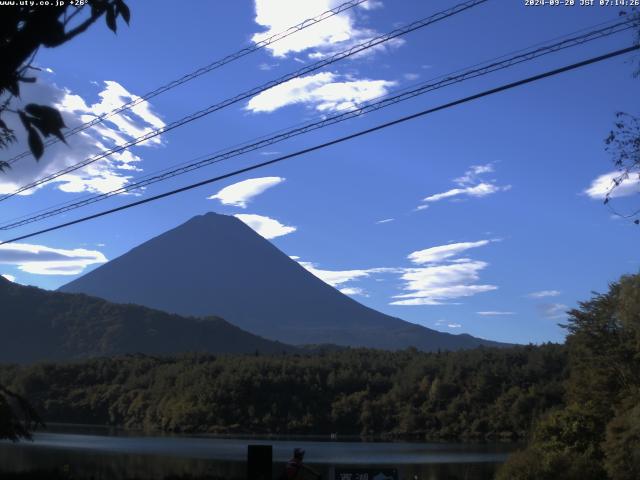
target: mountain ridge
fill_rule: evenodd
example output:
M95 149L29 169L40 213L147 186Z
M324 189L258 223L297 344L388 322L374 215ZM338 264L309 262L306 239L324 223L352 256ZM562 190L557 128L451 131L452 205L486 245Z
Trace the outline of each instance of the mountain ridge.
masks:
M2 315L0 319L0 362L29 363L41 361L61 361L127 354L165 355L192 352L218 354L245 353L250 354L257 352L268 354L299 352L294 347L262 338L245 331L217 317L199 318L183 317L136 305L115 304L102 299L85 295L50 291L14 283L0 276L0 302Z
M424 350L471 348L482 345L493 346L505 345L462 334L456 335L440 332L384 314L359 303L323 282L235 217L210 212L196 217L137 246L124 254L60 288L63 292L84 293L120 303L135 303L171 313L193 316L217 315L245 330L269 339L296 345L328 343L345 346L400 349L412 346Z

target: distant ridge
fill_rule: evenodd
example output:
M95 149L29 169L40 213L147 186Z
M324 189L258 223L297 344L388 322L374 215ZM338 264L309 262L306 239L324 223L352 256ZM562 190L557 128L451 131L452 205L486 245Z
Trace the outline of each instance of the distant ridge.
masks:
M0 276L0 362L26 363L80 359L92 357L140 353L152 355L163 355L190 352L215 353L276 353L298 351L293 347L264 339L244 331L217 317L202 319L187 318L134 305L120 305L83 295L52 292L13 283Z
M360 304L317 278L235 217L210 213L195 218L136 247L130 251L62 287L60 291L90 294L118 303L134 303L182 315L203 316L215 314L252 333L291 344L331 344L389 349L403 349L411 346L428 351L443 349L453 350L481 346L497 346L504 345L466 335L455 335L439 332L389 316Z

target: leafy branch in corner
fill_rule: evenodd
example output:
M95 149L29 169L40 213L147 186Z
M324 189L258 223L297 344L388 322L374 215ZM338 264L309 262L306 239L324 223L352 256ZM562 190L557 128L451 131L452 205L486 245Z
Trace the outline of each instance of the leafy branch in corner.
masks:
M613 155L613 162L620 173L612 179L613 184L606 194L604 203L608 205L616 190L627 180L636 178L640 184L640 118L634 116L623 112L616 113L616 120L613 129L605 140L606 146L606 150ZM640 215L640 208L629 214L617 214L626 218L632 218ZM640 225L640 219L636 218L633 222Z
M36 68L31 65L40 47L53 48L64 44L84 32L100 18L104 15L107 27L115 33L117 29L117 17L122 18L128 25L130 20L130 10L123 0L88 0L85 5L77 7L68 5L42 7L38 6L20 5L4 8L0 20L0 56L3 60L0 65L0 96L6 96L0 107L0 148L5 149L16 140L15 133L1 117L7 113L17 114L27 134L29 149L36 159L41 158L44 152L44 144L42 139L53 135L64 141L62 129L66 127L60 113L53 107L30 103L23 109L13 110L9 108L12 99L20 97L20 88L22 83L34 83L37 79L27 73ZM11 166L8 162L0 160L0 172Z

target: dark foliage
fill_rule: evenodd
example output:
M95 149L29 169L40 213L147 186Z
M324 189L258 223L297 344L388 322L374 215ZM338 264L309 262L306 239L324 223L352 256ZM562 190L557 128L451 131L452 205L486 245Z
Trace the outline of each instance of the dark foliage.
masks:
M159 355L183 352L230 353L276 353L297 351L294 347L262 338L242 330L217 317L200 319L183 317L134 305L121 305L80 294L68 294L19 285L0 277L0 303L2 310L0 321L0 362L25 363L48 360L66 360L131 353L142 353Z
M30 404L22 397L0 385L0 440L4 439L8 439L15 442L21 439L30 439L31 435L30 431L38 426L44 426L39 416Z
M117 425L132 429L173 432L260 433L325 433L412 436L423 438L517 438L527 434L534 418L559 405L564 392L562 386L566 360L563 346L551 344L507 349L481 349L444 353L425 353L412 349L394 352L362 349L352 349L309 355L183 356L175 358L136 356L94 360L70 364L43 364L27 367L5 366L0 369L0 380L29 398L47 421Z
M501 471L499 479L594 479L628 480L640 478L640 275L624 276L619 283L611 285L607 294L595 294L591 300L580 304L580 308L570 312L567 343L569 363L569 375L565 385L566 395L564 408L548 415L536 426L529 449L514 456Z
M617 112L614 128L606 139L607 151L613 156L613 162L619 173L614 179L610 189L605 196L605 204L609 204L616 191L622 183L629 179L633 180L637 179L640 180L640 118L634 116L623 112ZM635 211L623 214L614 212L627 218L632 218L635 224L640 224L640 218L637 218L640 213L640 209Z
M46 105L28 104L25 108L16 111L9 108L12 97L20 97L20 83L32 83L37 80L32 74L34 68L31 64L40 47L51 48L60 46L84 32L101 17L105 16L107 26L115 33L117 28L116 19L119 15L128 24L130 19L130 10L123 0L88 0L75 5L71 2L58 2L62 5L40 6L35 2L16 2L16 6L4 6L0 18L0 90L0 96L7 96L0 107L0 116L8 112L19 115L21 122L27 133L29 148L36 159L40 158L44 151L43 137L55 136L63 140L62 130L65 126L59 111ZM16 140L14 133L0 117L0 147L5 148ZM8 162L0 161L0 171L9 167Z

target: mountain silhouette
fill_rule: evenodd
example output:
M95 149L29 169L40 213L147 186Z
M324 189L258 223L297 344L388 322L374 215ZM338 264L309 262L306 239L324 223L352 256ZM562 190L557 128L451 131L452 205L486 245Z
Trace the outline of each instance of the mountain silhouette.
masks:
M346 346L359 346L388 349L403 349L411 346L424 350L472 348L481 345L496 346L500 344L466 335L454 335L435 331L368 308L323 282L235 217L213 213L193 217L185 223L154 238L62 287L63 292L84 293L119 303L133 303L180 315L199 316L217 315L243 329L263 337L295 345L328 343Z
M84 295L53 292L16 284L0 276L0 362L29 363L43 361L62 361L92 357L139 353L151 355L165 355L188 352L213 353L265 353L298 352L296 348L277 342L270 341L244 331L219 318L211 317L201 319L187 318L135 305L120 305Z

